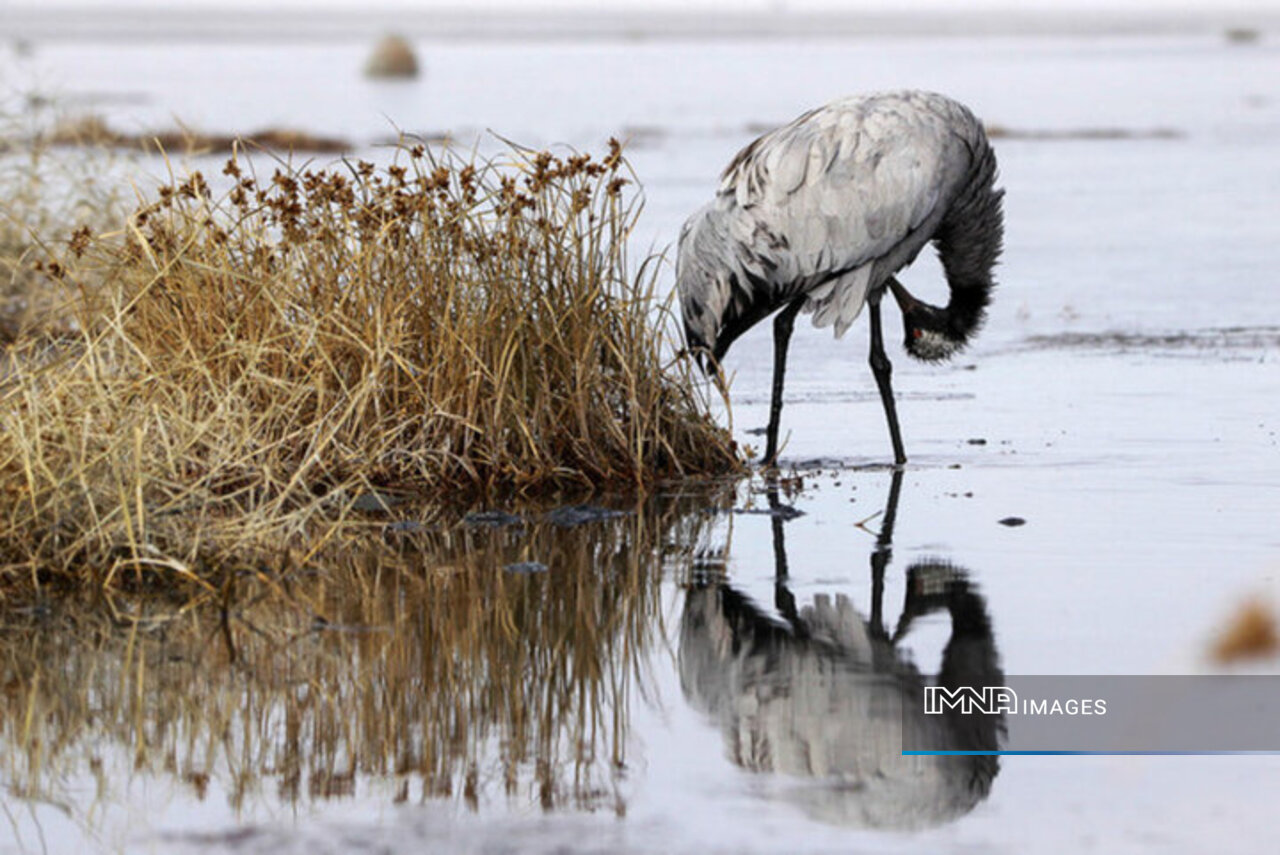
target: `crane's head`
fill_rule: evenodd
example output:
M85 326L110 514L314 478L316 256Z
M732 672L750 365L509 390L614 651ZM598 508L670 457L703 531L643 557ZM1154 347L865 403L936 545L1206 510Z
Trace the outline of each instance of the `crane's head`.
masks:
M733 342L747 330L796 297L797 293L789 293L768 274L776 265L751 253L730 232L733 223L716 200L691 215L683 227L679 241L676 268L676 285L688 349L707 373L718 371L720 362Z
M893 278L889 284L902 312L904 328L904 347L910 356L925 362L938 362L948 360L965 347L970 337L981 324L984 314L985 300L979 305L969 305L954 293L951 301L945 309L918 300Z
M965 347L966 338L955 336L945 310L917 301L912 308L903 312L905 340L904 347L911 357L928 362L946 361Z

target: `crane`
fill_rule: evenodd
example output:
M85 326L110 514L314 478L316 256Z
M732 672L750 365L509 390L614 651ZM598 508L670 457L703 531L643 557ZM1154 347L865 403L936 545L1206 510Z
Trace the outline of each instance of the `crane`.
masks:
M898 91L845 98L810 111L751 142L734 157L722 175L716 197L685 221L678 244L677 285L687 344L705 371L717 370L729 346L745 331L775 312L772 392L764 464L775 465L787 351L797 313L809 311L815 328L831 326L840 339L867 304L870 317L870 364L885 411L897 466L906 462L890 381L892 368L884 349L879 302L888 289L902 312L907 354L927 362L945 361L961 350L983 322L1003 241L1002 190L995 189L997 162L980 121L963 105L936 92ZM936 247L950 291L948 305L939 308L916 298L894 277L931 241Z

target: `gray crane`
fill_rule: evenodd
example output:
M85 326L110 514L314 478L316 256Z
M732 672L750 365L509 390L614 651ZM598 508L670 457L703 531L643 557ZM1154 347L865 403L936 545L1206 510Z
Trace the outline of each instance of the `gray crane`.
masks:
M787 350L797 313L811 311L815 327L832 326L839 339L867 304L870 309L870 363L886 415L897 465L906 463L890 381L891 363L884 352L879 305L887 288L903 313L906 353L927 363L948 359L961 349L983 322L1003 237L1002 191L995 189L996 159L980 121L964 106L935 92L903 91L845 98L811 111L753 141L735 156L724 172L715 198L685 221L678 244L677 286L688 346L706 370L716 370L733 340L774 312L774 368L764 464L775 464ZM895 277L932 240L938 252L951 293L946 307L933 306L914 297Z

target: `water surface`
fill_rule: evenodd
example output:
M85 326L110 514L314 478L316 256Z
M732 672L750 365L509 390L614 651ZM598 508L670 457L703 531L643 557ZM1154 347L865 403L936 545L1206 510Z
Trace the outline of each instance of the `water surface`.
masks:
M907 86L946 90L996 125L1063 135L997 139L1009 226L992 317L976 345L949 366L916 366L891 347L909 463L891 505L890 451L859 324L841 343L814 329L796 331L784 418L784 482L772 498L763 482L689 487L642 504L613 502L626 515L566 528L532 517L521 526L392 532L371 515L366 545L278 577L245 578L234 605L125 599L104 610L48 604L3 619L3 851L243 852L780 852L1270 851L1279 763L1272 757L1018 757L983 768L911 766L892 751L895 694L968 644L969 664L1013 674L1184 673L1205 670L1207 645L1243 599L1280 600L1280 374L1276 357L1280 92L1274 44L1235 45L1211 33L1162 37L911 37L813 42L435 43L424 49L427 77L413 84L376 85L358 76L366 45L40 43L20 72L68 91L128 129L166 126L174 116L210 130L250 131L274 124L351 137L370 158L394 129L473 136L489 127L521 142L599 148L610 135L625 135L648 201L638 240L661 249L714 187L719 168L761 128L846 92ZM763 327L734 344L734 431L750 445L767 412L770 341ZM909 283L928 295L941 293L935 264L922 258ZM1131 129L1134 138L1071 139L1077 129ZM956 642L956 615L986 627ZM804 512L788 520L766 512L773 501Z

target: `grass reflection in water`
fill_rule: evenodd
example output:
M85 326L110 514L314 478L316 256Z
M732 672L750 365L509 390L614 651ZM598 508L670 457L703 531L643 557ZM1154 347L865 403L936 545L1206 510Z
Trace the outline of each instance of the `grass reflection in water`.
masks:
M0 670L5 697L0 722L7 789L24 802L50 804L89 827L101 811L125 802L134 781L159 777L185 798L204 800L222 792L237 815L286 808L311 800L350 796L392 802L446 798L476 810L495 800L538 807L625 811L629 700L644 690L646 658L660 631L659 586L664 566L685 563L712 516L703 509L728 499L697 491L680 499L655 500L608 520L567 527L536 521L500 528L453 525L331 547L302 568L281 574L243 573L218 596L202 591L192 600L119 596L105 607L59 599L11 609L0 633ZM547 573L514 573L504 568L526 560L547 565Z

